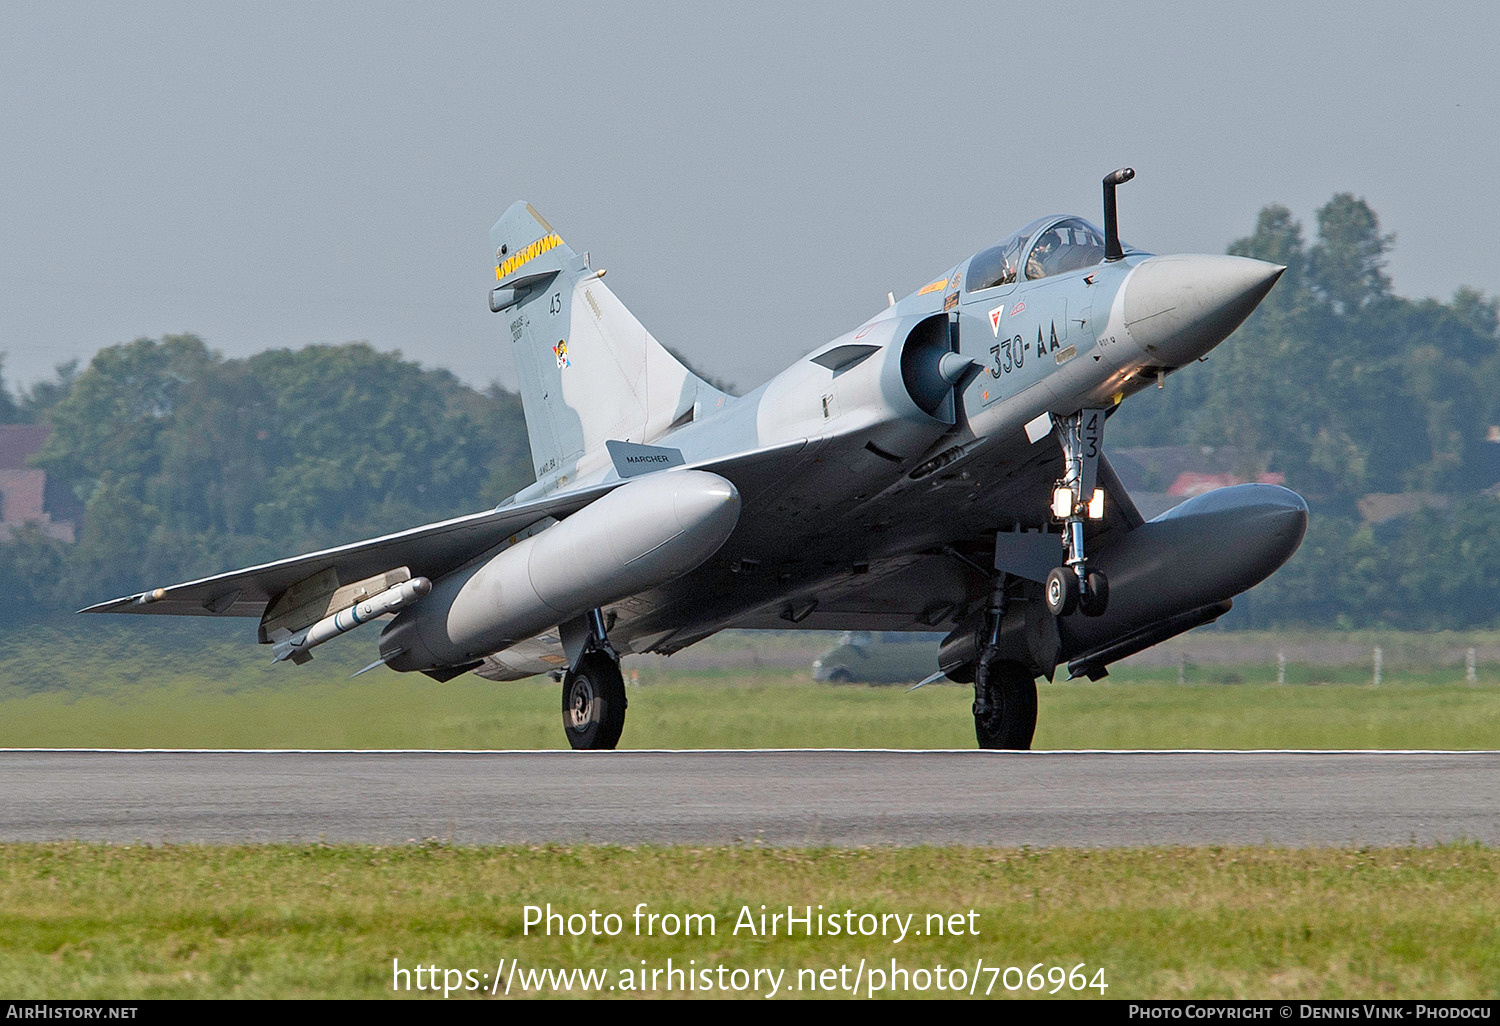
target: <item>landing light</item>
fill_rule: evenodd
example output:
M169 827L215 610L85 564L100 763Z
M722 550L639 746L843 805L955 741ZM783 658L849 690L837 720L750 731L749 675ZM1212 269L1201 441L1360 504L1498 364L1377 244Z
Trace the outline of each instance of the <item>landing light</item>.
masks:
M1058 519L1066 519L1073 515L1074 510L1072 489L1065 486L1059 486L1054 489L1052 500L1052 513ZM1095 489L1086 507L1086 514L1089 519L1098 520L1104 517L1104 490Z
M1071 488L1065 487L1057 487L1054 491L1052 503L1053 516L1060 519L1067 519L1073 512L1073 493Z

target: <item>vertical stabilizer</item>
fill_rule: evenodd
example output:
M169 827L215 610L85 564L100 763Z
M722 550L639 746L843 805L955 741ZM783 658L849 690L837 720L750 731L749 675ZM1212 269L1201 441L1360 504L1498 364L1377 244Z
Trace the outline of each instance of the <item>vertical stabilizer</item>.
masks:
M635 319L583 257L573 251L527 202L514 203L490 231L496 257L496 285L490 301L512 342L537 480L549 489L610 463L605 441L650 443L676 426L709 414L729 398L684 367Z

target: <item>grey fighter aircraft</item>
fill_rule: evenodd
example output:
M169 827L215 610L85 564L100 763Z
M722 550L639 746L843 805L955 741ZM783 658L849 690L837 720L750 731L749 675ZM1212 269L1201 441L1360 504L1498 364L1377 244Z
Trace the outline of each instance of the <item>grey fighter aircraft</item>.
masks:
M307 661L316 645L381 616L378 665L446 680L468 671L499 682L547 673L561 680L563 729L574 749L614 748L622 734L627 700L619 662L624 653L674 653L725 628L879 629L944 633L937 676L975 685L974 720L980 748L1029 748L1037 718L1036 680L1065 664L1070 676L1102 677L1110 663L1222 616L1234 597L1281 567L1302 541L1308 511L1295 492L1256 483L1212 491L1145 522L1111 469L1103 447L1107 419L1125 399L1205 355L1229 336L1274 285L1283 267L1225 255L1152 256L1121 243L1114 190L1134 175L1126 168L1104 178L1104 228L1072 215L1043 217L968 258L741 397L729 395L688 371L630 314L593 266L524 201L510 207L491 230L497 278L488 303L514 350L537 482L493 510L101 603L84 611L254 617L276 660Z

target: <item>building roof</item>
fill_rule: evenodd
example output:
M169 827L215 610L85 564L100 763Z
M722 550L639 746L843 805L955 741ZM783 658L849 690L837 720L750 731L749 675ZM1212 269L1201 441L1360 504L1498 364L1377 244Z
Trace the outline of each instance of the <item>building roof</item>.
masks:
M30 469L27 458L39 451L45 443L51 432L50 426L39 424L15 424L13 425L0 425L0 470L13 470Z
M1424 509L1446 511L1454 507L1454 497L1446 494L1423 492L1402 493L1369 493L1357 500L1357 507L1363 520L1370 524L1377 524L1416 513Z
M1213 475L1233 475L1240 469L1241 449L1230 446L1217 447L1183 445L1155 447L1126 447L1109 450L1109 457L1117 473L1128 490L1168 492L1183 474ZM1249 478L1237 477L1224 483L1235 483Z

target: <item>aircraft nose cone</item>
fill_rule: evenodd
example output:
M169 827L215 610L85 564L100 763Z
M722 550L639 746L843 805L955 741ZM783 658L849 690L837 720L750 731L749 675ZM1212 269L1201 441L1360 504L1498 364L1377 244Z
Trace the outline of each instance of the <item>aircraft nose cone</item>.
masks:
M1217 255L1176 255L1149 258L1136 267L1125 286L1124 311L1126 328L1154 366L1180 367L1202 356L1230 335L1250 314L1275 284L1286 267L1244 257Z

